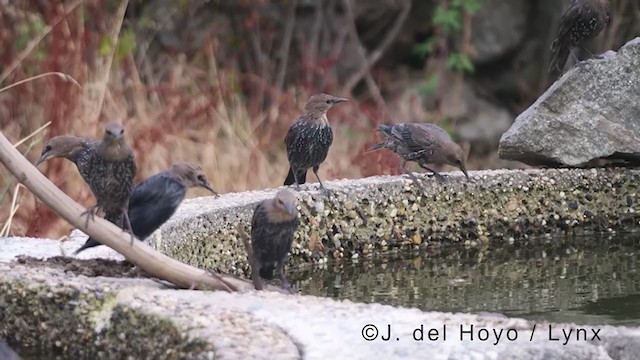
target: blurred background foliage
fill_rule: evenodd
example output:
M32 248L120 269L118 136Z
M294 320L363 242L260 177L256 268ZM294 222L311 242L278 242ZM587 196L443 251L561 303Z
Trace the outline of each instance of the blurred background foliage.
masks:
M351 178L381 174L399 174L396 158L388 152L365 153L365 148L376 140L375 126L382 122L433 122L442 125L468 152L470 169L517 167L521 164L500 161L496 154L497 142L519 113L525 109L554 81L546 72L557 23L569 1L547 0L183 0L0 0L0 87L48 71L65 72L79 81L81 89L58 77L39 79L0 94L0 129L14 143L51 121L50 126L18 147L31 160L37 159L44 139L61 134L100 137L107 121L120 121L127 127L126 136L135 149L139 170L138 181L182 159L201 163L220 193L279 186L284 179L288 167L283 143L284 135L309 95L321 91L353 99L350 105L338 107L329 114L337 138L321 171L323 178ZM0 169L0 225L19 207L6 234L59 237L69 231L67 225L25 191L15 191L16 183L5 169ZM595 53L616 49L640 33L640 4L635 0L614 0L611 25L587 47ZM76 200L88 206L94 201L71 163L53 159L40 167L50 179Z

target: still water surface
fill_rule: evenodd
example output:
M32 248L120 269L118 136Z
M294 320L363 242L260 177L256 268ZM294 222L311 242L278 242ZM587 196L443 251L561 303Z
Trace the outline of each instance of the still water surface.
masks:
M329 263L324 267L290 273L290 278L302 293L339 299L415 307L428 311L463 312L494 312L510 316L558 322L573 322L581 324L607 324L640 326L640 275L638 271L640 248L640 236L633 234L611 237L576 237L541 240L487 248L442 247L416 253L354 262Z

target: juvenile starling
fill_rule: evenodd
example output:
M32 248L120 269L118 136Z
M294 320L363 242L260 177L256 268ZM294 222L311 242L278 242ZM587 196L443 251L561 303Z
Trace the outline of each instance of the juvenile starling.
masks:
M62 157L67 159L74 163L85 182L89 183L90 165L90 160L92 155L96 150L99 144L96 140L66 135L50 138L43 148L40 158L36 161L35 166L36 166L50 159L55 158Z
M422 168L432 172L440 182L445 178L434 170L426 166L426 164L446 164L456 166L463 172L467 179L469 178L465 166L464 153L462 149L459 145L452 141L446 131L434 124L428 123L401 123L392 125L380 124L378 130L384 135L384 141L371 147L369 151L385 148L389 149L396 153L401 159L401 169L413 179L415 183L419 185L416 177L409 171L405 167L407 161L414 161Z
M96 197L97 203L82 214L87 216L87 227L89 219L93 217L98 208L102 208L105 213L105 218L120 227L127 226L127 230L131 232L133 242L133 235L128 214L128 204L132 191L133 179L137 171L133 151L126 143L124 139L124 129L119 123L110 123L106 127L103 139L92 154L89 163L88 185Z
M288 131L285 140L290 167L288 175L283 185L289 185L296 184L297 188L306 181L306 173L311 167L319 182L322 189L325 189L318 175L318 170L321 163L326 159L328 152L333 140L333 135L331 127L327 117L327 111L334 105L338 103L348 101L348 99L322 94L312 95L304 107L304 114L295 121Z
M549 69L549 73L555 70L561 71L565 64L570 53L575 47L580 46L583 42L591 39L597 36L604 28L608 24L610 15L610 0L573 0L560 20L557 36L552 45L552 58Z
M285 288L290 289L290 285L284 273L284 267L288 253L291 249L294 232L297 228L299 223L298 216L296 195L292 191L285 189L279 191L273 199L265 200L257 205L253 215L251 229L252 248L260 277L269 280L273 279L273 269L277 266L282 284Z
M148 237L171 217L184 199L189 188L202 187L218 195L207 179L206 175L199 165L186 162L180 162L173 165L167 170L151 176L135 186L130 199L128 212L133 233L137 237L142 240ZM74 253L77 254L84 250L101 244L92 238L89 238L84 245Z

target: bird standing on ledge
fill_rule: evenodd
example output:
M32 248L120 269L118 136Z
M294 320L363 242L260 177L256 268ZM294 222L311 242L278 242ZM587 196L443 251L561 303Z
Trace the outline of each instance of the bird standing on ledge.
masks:
M465 165L464 153L462 149L459 145L452 141L446 131L434 124L428 123L401 123L392 125L380 124L378 129L383 135L384 141L371 147L368 151L372 151L382 148L386 148L391 150L399 156L401 160L401 169L412 178L415 183L420 186L417 179L406 167L406 161L414 161L422 168L432 172L438 181L444 180L444 177L434 170L425 165L430 163L439 164L446 164L456 166L463 172L467 179L469 178Z
M133 151L126 143L124 139L124 129L119 123L111 123L106 126L103 139L92 154L89 163L89 179L88 183L97 200L97 204L89 208L82 214L87 216L87 227L89 219L93 217L98 208L102 208L105 213L105 218L120 227L126 226L131 235L133 242L133 234L128 214L129 200L132 190L134 177L137 171Z
M284 266L287 259L287 255L291 248L294 234L299 224L296 195L288 189L278 191L275 198L265 200L258 204L253 215L251 227L252 250L260 277L269 280L273 279L273 269L277 266L282 286L290 290L291 287L284 273Z
M131 223L131 227L134 235L143 241L171 217L184 199L189 188L202 187L218 195L209 182L202 168L196 164L185 162L180 162L173 165L168 170L156 174L146 179L134 187L129 203L128 213ZM84 250L100 245L96 240L89 238L84 245L75 252L76 255Z
M90 175L90 161L91 157L96 150L100 142L96 140L66 135L61 135L49 139L43 148L40 158L36 161L35 166L36 166L50 159L55 158L62 157L67 159L74 163L85 182L89 183Z
M610 16L610 0L573 0L560 20L557 36L552 45L552 58L548 72L556 71L561 71L564 67L569 55L574 48L581 45L584 41L589 40L597 36L609 22Z
M333 135L331 127L327 117L327 111L334 105L338 103L348 101L348 99L322 94L312 95L304 107L304 114L296 120L290 128L285 138L288 159L290 164L289 173L283 185L290 185L295 184L297 189L302 184L306 182L306 173L311 167L319 182L322 189L325 189L318 175L319 166L326 159L328 152L333 140Z

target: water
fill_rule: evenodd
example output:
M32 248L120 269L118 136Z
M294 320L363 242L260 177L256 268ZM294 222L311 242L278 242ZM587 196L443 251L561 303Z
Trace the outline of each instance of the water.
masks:
M391 256L373 260L346 261L330 263L320 268L290 272L290 279L305 294L419 308L426 311L465 312L489 312L537 320L547 320L557 322L571 322L588 325L604 324L640 326L640 275L638 271L640 248L640 237L633 234L612 237L570 238L539 240L500 247L493 245L489 248L468 248L453 246L430 249L419 253Z

